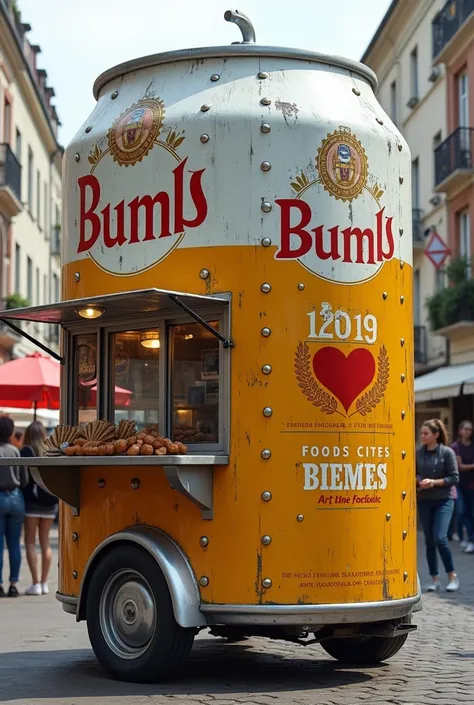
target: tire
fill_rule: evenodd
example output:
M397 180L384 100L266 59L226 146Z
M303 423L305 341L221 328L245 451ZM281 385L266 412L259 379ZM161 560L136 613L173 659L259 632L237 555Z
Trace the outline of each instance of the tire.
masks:
M392 657L403 647L407 638L408 634L404 634L394 637L383 637L361 636L342 638L333 638L322 641L321 645L328 654L334 658L345 664L368 665L375 665Z
M144 549L128 546L123 546L112 550L100 561L91 578L87 595L86 614L87 625L90 641L95 654L102 667L114 678L123 681L145 683L156 682L171 675L183 664L190 652L196 630L182 628L175 622L170 594L164 577L155 560Z

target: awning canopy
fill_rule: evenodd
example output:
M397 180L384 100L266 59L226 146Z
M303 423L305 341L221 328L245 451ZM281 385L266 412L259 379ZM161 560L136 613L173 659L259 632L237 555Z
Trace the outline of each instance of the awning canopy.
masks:
M457 365L441 367L434 371L416 378L415 381L415 399L416 403L429 401L459 396L463 384L465 384L464 391L465 394L474 393L474 363L468 363ZM470 387L471 391L467 391Z

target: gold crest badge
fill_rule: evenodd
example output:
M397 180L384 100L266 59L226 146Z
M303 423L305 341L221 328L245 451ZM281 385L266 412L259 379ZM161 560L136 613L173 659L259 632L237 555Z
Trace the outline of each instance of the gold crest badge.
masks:
M338 200L351 201L359 196L366 185L368 173L368 160L364 148L348 127L341 127L325 138L317 152L316 163L321 182L325 190Z
M145 98L133 105L114 122L108 133L108 145L114 160L121 166L132 166L141 161L152 148L163 126L164 106L160 100Z

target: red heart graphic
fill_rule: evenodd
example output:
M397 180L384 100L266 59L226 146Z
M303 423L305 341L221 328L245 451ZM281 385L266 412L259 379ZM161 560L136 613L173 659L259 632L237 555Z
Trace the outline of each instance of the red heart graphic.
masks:
M318 380L340 401L346 412L354 401L372 381L375 375L376 365L373 355L366 348L358 348L354 350L346 357L342 351L335 347L325 347L318 349L313 358L313 370Z

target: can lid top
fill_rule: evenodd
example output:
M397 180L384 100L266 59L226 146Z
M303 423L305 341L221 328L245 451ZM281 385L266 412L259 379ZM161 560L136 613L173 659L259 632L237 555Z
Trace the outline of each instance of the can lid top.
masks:
M229 10L224 15L225 20L237 24L242 33L243 42L235 42L231 45L185 49L154 54L124 62L102 73L96 80L93 87L94 98L98 99L101 90L106 84L115 79L129 73L154 66L172 63L179 61L216 58L247 57L260 57L283 58L317 63L344 69L368 81L375 92L378 82L375 73L367 66L357 61L307 50L285 47L266 46L256 44L254 28L248 17L241 12Z

